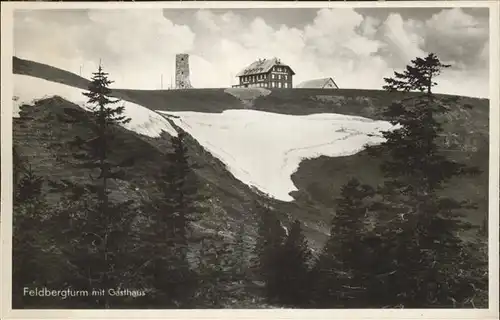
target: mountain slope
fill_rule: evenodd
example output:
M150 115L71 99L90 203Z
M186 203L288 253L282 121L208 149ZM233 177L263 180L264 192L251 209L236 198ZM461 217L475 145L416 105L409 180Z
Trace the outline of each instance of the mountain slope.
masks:
M214 113L237 109L250 109L283 114L304 115L322 113L332 113L359 116L382 120L378 114L379 109L396 97L383 91L369 90L341 90L329 91L318 89L274 89L268 94L254 98L251 103L246 103L223 89L159 90L137 90L115 89L113 93L115 97L150 109L171 113L188 111ZM336 158L323 156L302 161L297 171L292 174L291 178L297 190L291 194L296 200L289 203L271 200L272 204L282 212L287 219L298 218L306 223L308 236L317 244L321 243L327 232L330 219L334 211L335 199L339 194L340 188L352 175L372 184L380 182L381 174L376 166L377 162L367 156L363 151L354 155ZM461 178L454 181L445 191L459 198L468 198L479 203L479 209L468 212L469 221L478 223L487 211L488 167L488 100L463 97L454 97L455 101L450 103L450 112L445 120L445 133L442 137L442 147L453 159L464 160L467 164L477 166L484 171L481 176L472 178ZM202 166L196 173L210 185L211 195L220 207L225 208L220 210L222 216L237 220L245 216L249 208L246 203L253 199L262 199L262 195L233 177L222 162L204 149L195 139L190 138L189 147L197 164ZM85 88L87 80L63 70L30 61L14 58L14 73L26 75L62 83L79 88ZM157 148L169 146L165 136L158 138L129 133ZM29 140L34 138L28 136L23 138ZM135 148L132 143L128 148ZM20 129L15 126L15 131Z
M59 97L53 97L40 100L31 105L21 106L20 118L15 118L13 125L13 140L18 156L32 166L33 170L46 179L57 181L61 179L81 182L89 179L88 169L78 168L72 159L70 150L67 143L77 135L84 138L92 133L84 124L65 123L70 114L82 114L86 112L78 106ZM201 193L208 195L211 199L202 204L208 211L200 223L206 228L214 227L213 222L217 222L217 226L226 231L232 231L235 224L240 223L250 209L251 200L260 198L250 188L232 177L216 159L211 158L194 140L188 139L188 152L201 186ZM141 200L153 191L153 177L157 173L162 154L171 148L169 137L165 132L158 138L147 137L117 126L116 130L117 138L113 140L109 155L111 160L135 159L133 167L127 168L125 178L110 186L113 191L112 196L122 200L126 199ZM49 200L55 204L58 199L58 193L49 193Z

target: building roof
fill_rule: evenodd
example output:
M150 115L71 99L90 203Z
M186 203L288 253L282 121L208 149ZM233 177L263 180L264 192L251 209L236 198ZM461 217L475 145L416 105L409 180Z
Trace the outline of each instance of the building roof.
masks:
M314 79L302 82L295 87L300 88L323 88L331 81L336 89L338 89L338 87L334 80L330 77L328 78Z
M277 66L283 66L287 67L291 70L292 74L296 73L287 65L281 62L278 58L275 57L271 59L260 59L254 62L238 73L236 76L237 77L248 75L254 75L264 73L266 73L270 71L272 67Z

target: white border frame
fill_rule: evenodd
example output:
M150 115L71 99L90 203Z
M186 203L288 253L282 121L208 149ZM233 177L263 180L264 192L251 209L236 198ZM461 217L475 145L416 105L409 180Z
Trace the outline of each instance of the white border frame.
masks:
M152 319L166 318L175 319L316 319L386 319L499 319L499 257L499 180L500 176L499 143L499 125L500 121L499 92L500 85L499 78L499 25L500 17L499 13L500 1L427 1L409 2L405 1L341 2L200 2L184 2L51 2L1 2L1 9L1 128L1 213L1 256L0 273L2 282L1 307L1 319L97 319L101 318L120 319L129 318ZM13 22L13 9L79 9L92 8L96 9L177 8L291 8L331 8L410 7L484 7L490 9L490 144L489 217L489 309L405 309L397 310L363 309L332 310L268 309L264 310L252 309L205 310L201 309L183 310L11 310L11 289L12 183L12 88Z

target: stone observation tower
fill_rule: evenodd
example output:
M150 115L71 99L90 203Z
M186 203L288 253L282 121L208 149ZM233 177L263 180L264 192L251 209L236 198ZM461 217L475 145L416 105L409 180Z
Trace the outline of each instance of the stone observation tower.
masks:
M190 76L189 63L189 55L187 54L177 54L176 57L176 63L175 84L175 88L178 89L185 89L192 88L189 77Z

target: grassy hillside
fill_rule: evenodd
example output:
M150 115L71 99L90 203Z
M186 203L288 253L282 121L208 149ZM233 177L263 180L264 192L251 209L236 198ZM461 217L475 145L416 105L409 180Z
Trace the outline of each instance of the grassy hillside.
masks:
M118 98L138 104L154 110L211 112L220 112L224 110L250 108L263 111L300 115L329 112L381 119L379 113L382 107L401 96L375 90L338 90L330 91L319 89L273 89L269 95L257 98L250 107L222 89L154 90L115 89L113 94ZM318 244L324 240L330 219L334 212L335 199L339 194L340 187L352 176L374 185L380 182L381 175L375 161L362 152L353 156L336 158L322 157L303 161L292 179L299 190L293 194L297 201L290 203L273 201L274 205L290 218L298 217L306 223L308 236ZM485 99L445 96L455 100L449 104L450 111L443 120L445 131L441 138L442 148L453 158L482 169L484 174L473 178L455 179L445 191L460 199L467 198L479 203L479 209L467 212L470 222L479 223L487 210L488 170L488 144L489 101ZM247 202L260 196L228 173L223 164L204 150L194 139L190 139L189 146L194 161L201 167L196 170L199 176L207 185L207 189L213 200L214 210L230 220L239 221L248 211ZM16 141L26 145L23 152L34 157L39 154L39 148L47 148L43 141L28 128L34 125L42 134L49 135L45 117L55 113L63 106L69 106L69 102L48 99L37 104L38 109L47 109L45 116L35 117L37 123L18 123L13 127ZM131 173L137 177L131 182L146 186L149 174L155 170L155 155L169 145L166 136L156 140L123 130L129 142L119 147L125 152L132 150L139 155L152 154L140 164L141 170ZM14 58L14 73L28 75L85 89L89 81L72 73L35 62ZM54 119L48 127L54 130L60 124ZM70 175L73 171L68 167L61 175ZM69 131L60 131L59 136L74 134ZM46 167L50 167L50 160L44 160L40 156L38 161L47 161Z
M48 180L58 181L62 179L77 182L89 181L88 169L79 168L71 159L71 152L67 143L77 135L84 138L92 133L84 123L69 124L64 121L69 119L68 113L81 113L86 112L76 105L59 97L41 99L32 105L21 106L20 118L14 118L13 129L13 143L16 148L16 155L21 161L31 164L34 171ZM251 222L252 200L263 200L262 195L233 177L221 162L206 151L189 135L187 141L188 153L201 186L201 193L209 198L201 204L207 211L200 224L199 230L207 231L219 229L233 235L239 224ZM170 149L171 145L168 134L158 138L151 138L117 127L117 137L113 142L110 156L113 161L134 158L134 167L127 168L125 178L111 186L113 191L112 196L118 199L133 199L139 201L153 191L152 186L153 179L159 168L162 154ZM284 213L291 214L283 217L286 225L290 217L315 217L311 210L296 204L271 201L271 204ZM315 239L318 246L326 236L313 229L309 228L307 232L310 239ZM59 193L49 193L49 199L54 205L59 199Z

